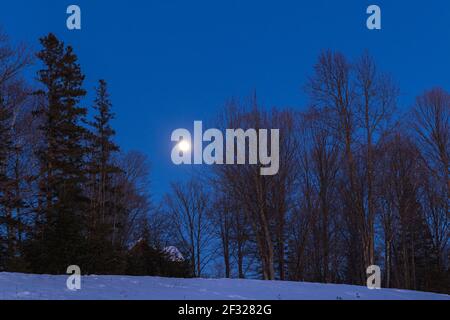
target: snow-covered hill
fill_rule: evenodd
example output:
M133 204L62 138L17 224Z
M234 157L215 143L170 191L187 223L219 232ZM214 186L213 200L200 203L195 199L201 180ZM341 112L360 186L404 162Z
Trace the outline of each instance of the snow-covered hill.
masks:
M450 300L450 296L430 293L391 289L371 290L364 287L345 285L339 285L292 282L245 280L215 279L181 279L149 277L113 276L83 276L81 290L75 292L67 289L66 284L67 276L32 275L9 273L0 273L0 299L58 299L78 299L85 300L100 299L177 300L232 300L251 299L274 300L309 300L313 299L332 300L340 299L345 300L388 299L413 300L418 299L435 300Z

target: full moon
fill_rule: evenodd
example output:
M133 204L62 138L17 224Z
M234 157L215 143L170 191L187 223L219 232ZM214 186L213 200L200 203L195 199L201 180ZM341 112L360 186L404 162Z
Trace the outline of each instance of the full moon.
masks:
M178 145L179 150L183 152L188 152L191 148L191 147L190 143L186 140L183 140L179 142Z

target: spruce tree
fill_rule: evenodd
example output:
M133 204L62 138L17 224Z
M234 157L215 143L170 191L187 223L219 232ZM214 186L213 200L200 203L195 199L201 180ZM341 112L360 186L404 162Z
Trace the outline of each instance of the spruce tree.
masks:
M115 132L110 123L114 116L111 110L112 105L109 98L109 94L107 88L107 84L105 80L100 80L98 88L96 90L97 95L93 107L97 114L94 117L94 121L91 123L94 129L92 137L92 165L93 173L97 175L96 208L100 219L105 220L108 209L109 199L108 194L111 190L112 186L112 175L121 171L119 168L113 164L112 159L113 154L119 151L119 147L113 142Z
M85 246L85 225L86 213L89 203L84 191L84 185L86 181L86 159L87 149L85 141L88 132L82 125L87 112L85 108L79 106L80 101L86 93L82 86L84 78L72 47L66 46L51 33L40 40L43 48L37 55L44 67L38 73L38 81L42 84L42 89L36 93L42 96L44 101L36 115L40 117L42 124L40 128L44 140L37 153L40 165L39 179L39 203L37 215L37 226L30 249L30 261L35 272L58 273L65 273L68 265L79 265L83 271Z
M115 132L111 124L111 120L115 118L111 110L112 104L110 100L106 80L100 80L96 92L96 96L93 107L96 113L94 119L91 123L93 129L90 138L90 157L89 164L91 205L89 219L89 264L88 268L90 272L101 273L106 273L112 271L112 263L115 259L117 249L112 241L113 225L112 213L116 210L115 198L112 194L117 191L114 186L114 175L120 173L121 169L113 163L113 154L119 151L119 147L114 143L113 139Z

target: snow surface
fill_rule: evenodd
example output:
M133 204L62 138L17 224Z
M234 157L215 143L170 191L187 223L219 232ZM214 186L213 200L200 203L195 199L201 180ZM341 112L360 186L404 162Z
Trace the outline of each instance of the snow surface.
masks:
M364 287L345 285L322 284L293 282L246 280L216 279L185 279L150 277L112 276L83 276L81 291L71 291L67 289L66 284L67 276L34 275L11 273L0 273L0 300L34 299L53 300L191 300L312 300L316 299L325 300L365 300L369 299L384 300L450 300L450 296L446 295L412 291L391 289L371 290Z

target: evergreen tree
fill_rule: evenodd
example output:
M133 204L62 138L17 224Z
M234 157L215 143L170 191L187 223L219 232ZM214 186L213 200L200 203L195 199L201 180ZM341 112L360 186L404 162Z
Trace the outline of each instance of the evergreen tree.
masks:
M92 137L92 152L91 171L96 177L96 210L101 219L105 221L105 216L108 210L108 206L110 199L108 199L108 193L111 188L111 176L116 173L120 172L120 168L112 163L112 157L114 153L119 151L119 147L112 140L115 134L115 132L110 123L114 116L110 109L112 105L109 98L106 81L100 79L99 86L96 90L97 96L94 103L94 109L97 112L92 123L94 130Z
M118 173L122 170L114 164L112 159L114 154L119 151L119 147L113 142L115 132L110 123L114 116L111 110L112 106L107 88L107 84L105 80L100 80L99 85L96 89L96 98L94 102L93 108L96 112L94 120L91 124L93 131L90 136L90 150L89 171L90 177L89 187L91 199L91 204L89 220L89 263L88 270L92 272L109 272L111 267L111 262L115 260L117 249L112 241L113 223L111 214L116 208L113 192L115 191L113 175Z
M86 169L85 162L87 150L85 140L87 131L82 125L87 112L85 108L79 106L80 101L86 93L82 86L84 78L72 47L66 46L51 33L40 40L43 48L36 56L42 61L44 67L38 73L38 80L44 88L37 92L45 101L36 114L43 121L40 128L44 140L38 151L38 155L40 166L39 179L39 204L37 214L36 228L29 252L29 258L35 272L58 273L64 273L69 265L79 265L83 271L85 240L85 215L89 202L85 195L83 186L86 181Z

